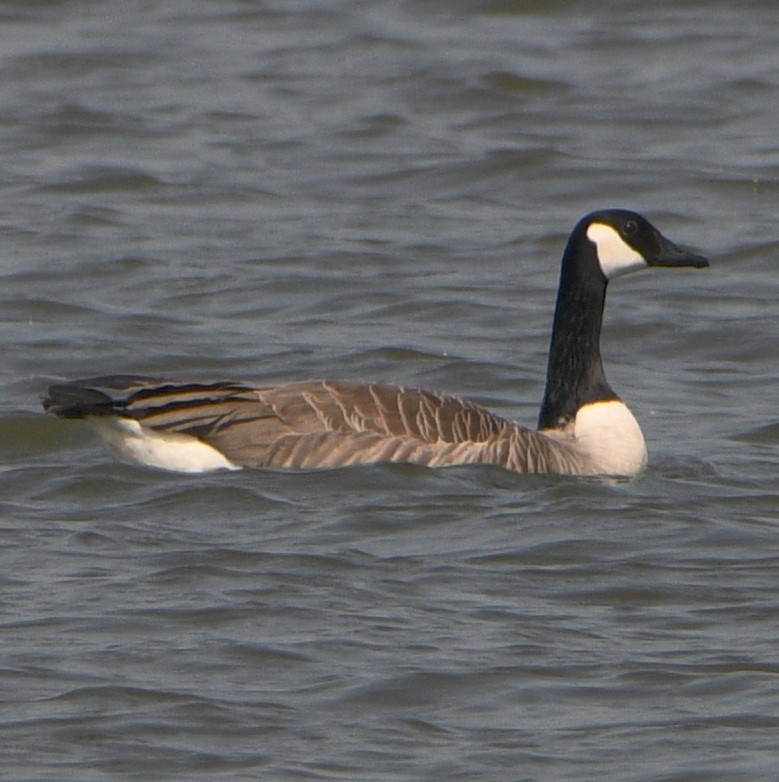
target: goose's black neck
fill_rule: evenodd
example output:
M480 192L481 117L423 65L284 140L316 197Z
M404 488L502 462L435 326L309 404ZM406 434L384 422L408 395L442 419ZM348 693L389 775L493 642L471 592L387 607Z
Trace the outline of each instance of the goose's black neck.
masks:
M607 281L598 263L595 247L581 231L574 231L564 253L553 327L547 373L546 388L539 419L538 429L564 427L575 418L577 412L582 405L592 402L617 399L604 374L600 351L600 338Z

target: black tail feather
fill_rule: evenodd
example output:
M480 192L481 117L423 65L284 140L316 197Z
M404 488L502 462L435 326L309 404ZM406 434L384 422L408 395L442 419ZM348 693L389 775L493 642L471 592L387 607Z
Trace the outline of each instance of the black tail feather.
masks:
M60 384L51 386L48 390L48 395L43 401L44 410L64 418L82 418L88 415L108 413L113 405L113 400L105 394L94 389L73 384Z

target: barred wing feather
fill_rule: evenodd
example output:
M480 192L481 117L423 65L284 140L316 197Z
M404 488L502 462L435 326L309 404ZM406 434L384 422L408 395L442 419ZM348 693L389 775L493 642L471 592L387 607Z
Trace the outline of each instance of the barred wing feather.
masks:
M574 472L582 470L581 459L568 443L519 426L474 404L450 395L401 386L323 381L307 381L260 389L237 383L211 383L162 381L138 376L109 376L53 386L46 404L47 409L65 417L116 415L133 419L154 430L192 435L211 445L235 464L248 467L327 468L377 462L405 462L431 466L482 463L498 465L521 472Z

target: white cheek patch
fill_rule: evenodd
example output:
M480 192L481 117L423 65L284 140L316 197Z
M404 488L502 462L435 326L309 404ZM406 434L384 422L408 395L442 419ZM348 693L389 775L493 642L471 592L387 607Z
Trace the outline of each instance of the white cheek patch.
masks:
M587 229L587 238L596 245L597 255L601 269L607 279L641 269L647 266L646 262L639 252L625 242L614 228L604 223L593 222Z

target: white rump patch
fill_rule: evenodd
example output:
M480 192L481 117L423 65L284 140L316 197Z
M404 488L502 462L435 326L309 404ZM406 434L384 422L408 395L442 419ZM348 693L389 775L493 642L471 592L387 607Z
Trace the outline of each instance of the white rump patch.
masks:
M591 460L593 474L620 476L633 476L644 470L647 463L647 453L644 437L637 421L624 403L616 400L587 404L579 409L574 422L574 435L577 447Z
M178 472L197 473L225 469L240 469L215 448L193 436L179 433L162 432L143 426L133 419L117 416L88 416L86 420L109 448L120 460L137 463L165 470Z
M595 244L600 267L607 279L641 269L647 266L646 262L642 255L623 240L617 231L611 226L604 223L594 222L587 228L587 237Z

